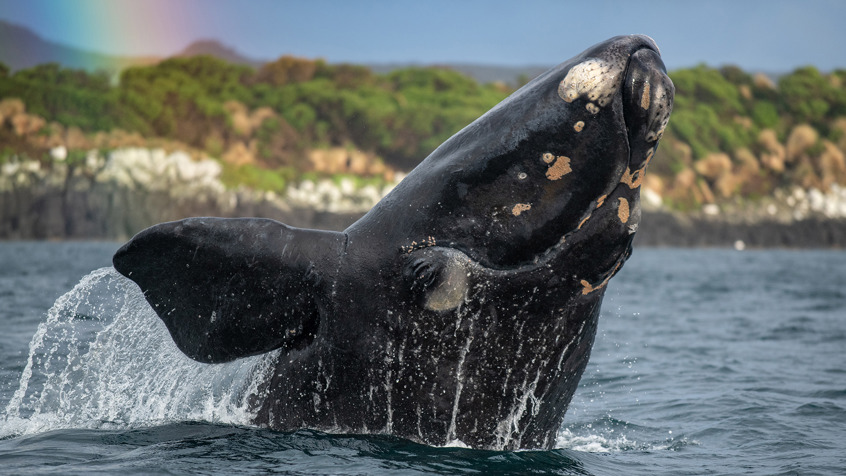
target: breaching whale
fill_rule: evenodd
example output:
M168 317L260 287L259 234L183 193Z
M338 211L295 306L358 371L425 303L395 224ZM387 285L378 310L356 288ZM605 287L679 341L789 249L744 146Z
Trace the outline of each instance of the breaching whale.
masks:
M182 352L199 362L216 363L281 349L274 367L253 398L256 424L280 430L305 428L348 433L387 433L435 446L459 442L478 449L550 448L588 360L606 284L628 258L640 217L639 194L645 171L671 114L674 89L652 39L638 35L611 38L539 76L442 144L371 210L343 232L297 229L269 219L192 218L156 225L137 234L114 255L114 267L138 285Z

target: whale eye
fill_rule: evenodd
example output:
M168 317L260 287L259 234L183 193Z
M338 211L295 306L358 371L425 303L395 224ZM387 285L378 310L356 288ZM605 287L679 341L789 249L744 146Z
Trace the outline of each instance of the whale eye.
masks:
M430 311L450 311L455 309L465 301L470 287L469 279L468 258L463 253L448 249L431 249L416 251L406 258L403 273L410 290L421 306Z
M517 177L519 180L523 180L527 178L527 174L525 172L522 172L518 173Z

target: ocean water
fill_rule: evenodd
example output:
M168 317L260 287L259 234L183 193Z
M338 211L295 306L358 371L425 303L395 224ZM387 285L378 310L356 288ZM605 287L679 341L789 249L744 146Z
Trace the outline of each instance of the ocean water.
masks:
M192 362L177 351L137 290L108 267L117 243L70 242L66 243L0 243L0 474L594 474L598 475L771 474L846 474L846 251L820 251L688 249L638 249L608 288L593 354L553 450L508 452L428 447L385 435L331 435L307 430L285 433L250 427L244 400L255 383L251 377L269 363L270 354L215 367Z

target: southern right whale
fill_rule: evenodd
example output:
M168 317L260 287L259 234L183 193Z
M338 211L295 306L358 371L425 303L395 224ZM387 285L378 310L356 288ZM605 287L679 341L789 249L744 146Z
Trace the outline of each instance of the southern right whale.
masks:
M343 232L296 229L268 219L194 218L156 225L139 233L116 253L112 262L118 271L137 283L183 353L201 362L222 362L279 349L278 360L253 397L256 424L282 430L309 428L333 432L391 434L438 446L458 441L478 449L550 448L588 360L606 285L627 259L640 217L639 193L645 170L670 116L674 90L653 40L637 35L610 38L539 76L441 145L367 214Z

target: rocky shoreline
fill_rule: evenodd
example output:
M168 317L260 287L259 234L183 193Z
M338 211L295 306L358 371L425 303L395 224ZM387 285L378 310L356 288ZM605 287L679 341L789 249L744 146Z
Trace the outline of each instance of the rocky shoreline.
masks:
M0 240L39 240L84 239L125 240L147 226L191 216L264 217L275 219L293 226L341 230L360 217L391 188L368 185L358 188L349 180L304 181L287 189L284 195L245 189L229 190L220 181L221 165L213 159L193 160L185 153L137 148L116 149L104 157L94 150L82 161L67 163L58 152L48 167L37 161L12 160L0 165ZM688 213L671 212L661 206L661 200L645 190L643 218L635 242L636 246L768 248L842 248L846 243L846 189L835 186L826 193L817 190L780 192L753 205L734 203L704 206L702 210Z
M846 219L809 218L788 222L769 219L747 222L663 212L644 212L635 241L635 246L667 247L731 247L741 250L749 248L843 248L846 244Z

